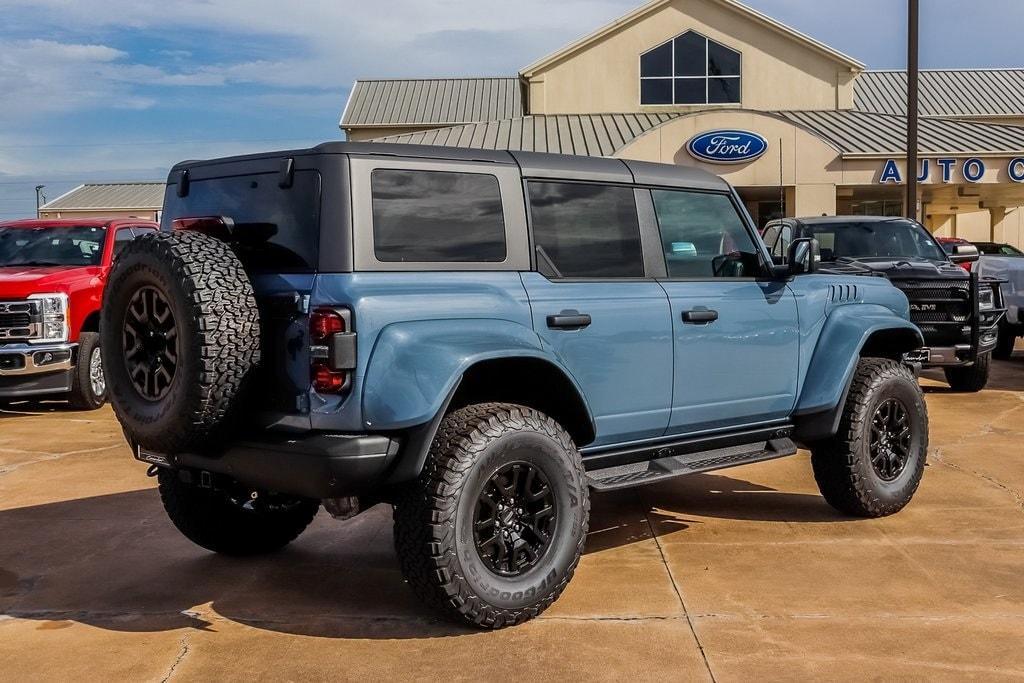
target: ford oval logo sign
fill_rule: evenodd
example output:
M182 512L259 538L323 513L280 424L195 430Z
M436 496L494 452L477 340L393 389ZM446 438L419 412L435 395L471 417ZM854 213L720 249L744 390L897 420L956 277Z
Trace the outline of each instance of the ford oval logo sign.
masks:
M752 132L736 130L718 130L700 134L692 138L687 144L687 149L691 156L702 161L717 163L742 163L757 159L767 151L768 143L762 136Z

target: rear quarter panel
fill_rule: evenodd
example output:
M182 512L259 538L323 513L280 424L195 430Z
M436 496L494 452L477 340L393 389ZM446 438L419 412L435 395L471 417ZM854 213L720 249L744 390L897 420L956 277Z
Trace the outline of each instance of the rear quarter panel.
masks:
M357 364L348 393L338 397L313 394L311 404L312 428L343 431L403 429L430 420L464 369L479 359L515 355L543 357L539 340L532 327L529 302L518 272L364 272L317 275L310 306L347 306L353 311L353 326L357 334Z

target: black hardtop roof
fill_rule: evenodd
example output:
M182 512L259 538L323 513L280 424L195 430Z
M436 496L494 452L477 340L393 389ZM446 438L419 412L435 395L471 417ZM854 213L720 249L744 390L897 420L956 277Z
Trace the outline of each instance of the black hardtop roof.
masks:
M471 149L455 147L365 142L328 142L310 148L279 151L202 160L181 161L171 169L171 177L182 169L250 161L331 154L338 154L481 162L520 166L524 176L536 178L566 178L610 182L618 182L724 191L729 189L728 183L717 176L697 168L610 158L533 152Z

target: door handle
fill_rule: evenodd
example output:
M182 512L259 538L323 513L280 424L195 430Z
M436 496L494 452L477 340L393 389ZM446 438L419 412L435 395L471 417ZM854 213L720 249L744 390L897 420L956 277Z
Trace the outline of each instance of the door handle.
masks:
M702 309L694 309L682 312L682 319L684 323L695 324L705 324L713 322L717 320L719 316L718 312L714 310Z
M589 314L581 313L574 311L563 311L562 313L547 316L547 327L554 329L561 329L574 330L588 327L592 323L592 319Z

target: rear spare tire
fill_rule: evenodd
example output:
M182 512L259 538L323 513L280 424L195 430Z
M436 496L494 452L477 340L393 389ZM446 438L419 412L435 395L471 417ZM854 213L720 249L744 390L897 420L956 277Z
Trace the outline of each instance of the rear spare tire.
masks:
M241 401L244 387L260 360L260 332L259 315L252 286L239 259L225 242L204 233L184 231L146 235L131 242L118 257L105 291L101 324L103 364L106 372L109 398L129 441L144 448L170 453L201 451L215 444L223 434L228 418Z

